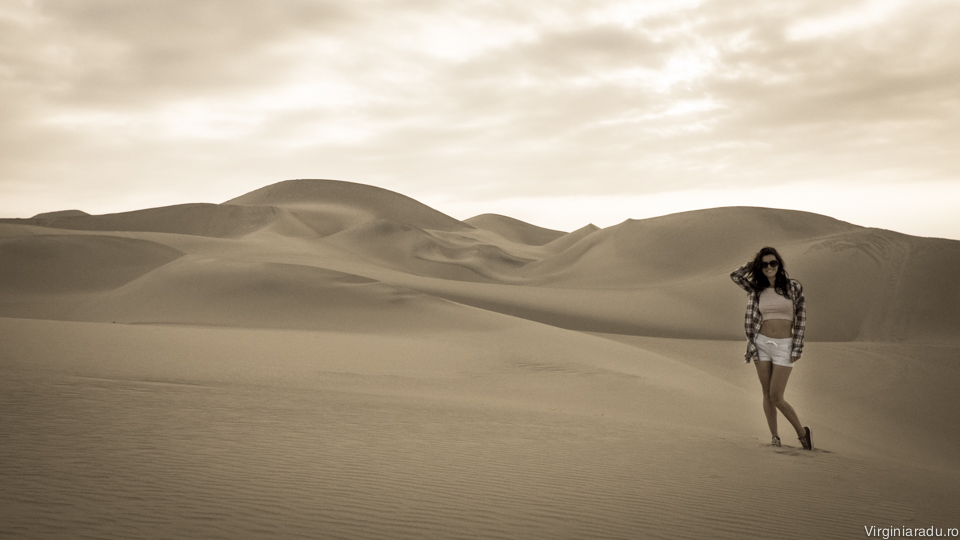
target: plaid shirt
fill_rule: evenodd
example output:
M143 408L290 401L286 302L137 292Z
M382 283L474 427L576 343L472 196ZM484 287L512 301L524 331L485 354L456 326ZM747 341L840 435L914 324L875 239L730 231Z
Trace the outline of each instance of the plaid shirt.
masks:
M748 292L748 300L745 313L744 324L748 343L745 358L746 364L758 358L758 351L755 341L763 322L759 307L759 296L761 291L755 291L746 277L751 261L731 273L730 277L735 283ZM802 286L798 281L791 279L788 283L788 297L792 299L794 311L792 330L793 335L791 356L799 359L802 353L806 316Z

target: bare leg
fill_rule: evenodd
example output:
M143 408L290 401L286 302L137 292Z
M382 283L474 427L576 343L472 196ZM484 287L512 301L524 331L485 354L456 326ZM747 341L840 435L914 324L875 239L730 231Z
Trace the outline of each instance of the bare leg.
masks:
M777 417L777 409L770 400L771 390L770 384L772 372L772 362L764 361L755 361L758 376L762 387L763 395L763 409L772 436L778 436Z
M783 397L786 385L793 368L784 366L772 365L772 373L770 378L768 399L770 403L776 407L787 419L794 427L799 437L803 437L806 433L796 413L790 404L785 401Z

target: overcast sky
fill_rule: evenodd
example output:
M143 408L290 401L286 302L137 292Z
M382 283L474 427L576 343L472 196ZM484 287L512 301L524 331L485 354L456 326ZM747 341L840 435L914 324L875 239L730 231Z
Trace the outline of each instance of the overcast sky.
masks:
M422 0L250 1L0 0L0 217L22 217L63 208L105 213L190 202L221 202L267 184L294 178L328 178L371 184L403 193L460 219L484 212L502 213L546 227L572 231L589 222L605 227L624 220L699 208L739 205L800 209L911 234L960 239L960 219L952 217L960 197L960 0L790 1Z

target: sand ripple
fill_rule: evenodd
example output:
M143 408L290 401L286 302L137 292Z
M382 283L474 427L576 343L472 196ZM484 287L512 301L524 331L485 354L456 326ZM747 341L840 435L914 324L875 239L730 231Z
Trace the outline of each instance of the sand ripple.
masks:
M905 481L902 473L829 452L804 453L786 446L778 452L757 443L621 421L360 394L257 386L203 386L12 372L0 382L0 426L4 435L0 447L0 536L15 538L636 538L741 538L750 530L759 538L831 537L862 534L856 525L906 521L946 524L951 489L931 474Z

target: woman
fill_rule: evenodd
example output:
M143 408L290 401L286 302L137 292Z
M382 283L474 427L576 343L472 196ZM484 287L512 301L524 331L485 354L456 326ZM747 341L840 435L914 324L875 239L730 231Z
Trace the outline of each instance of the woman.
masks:
M777 425L777 409L781 412L793 426L804 449L809 450L813 448L810 429L802 425L793 407L782 398L794 363L801 358L806 317L802 287L798 281L788 278L782 259L773 247L763 247L752 260L731 273L731 279L749 293L745 316L745 326L748 343L745 359L747 363L754 359L763 392L763 407L772 437L772 446L781 446Z

